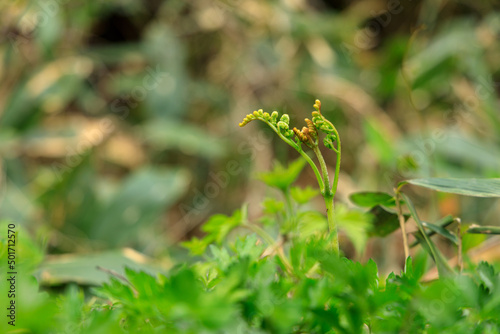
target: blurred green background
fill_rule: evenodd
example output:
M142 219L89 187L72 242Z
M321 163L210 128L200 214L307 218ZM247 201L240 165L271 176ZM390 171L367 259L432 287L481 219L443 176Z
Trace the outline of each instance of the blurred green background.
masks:
M318 0L191 0L110 1L45 0L1 2L0 87L0 219L20 224L50 256L45 259L55 267L58 254L105 254L102 266L118 261L112 256L124 256L140 263L139 255L120 248L129 247L169 265L171 258L185 256L173 246L199 233L199 226L213 213L229 214L248 201L251 217L259 217L261 199L274 193L253 178L255 172L269 170L274 159L286 163L298 156L261 124L238 129L238 124L246 114L260 108L288 113L297 127L310 115L315 98L322 100L323 113L337 125L343 142L342 170L337 201L348 203L349 193L364 190L391 191L397 181L412 177L500 177L500 119L498 94L500 90L500 5L499 1L371 0L348 1ZM428 191L411 188L416 202L423 210L423 218L434 219L449 213L461 216L464 222L496 225L500 210L493 200L480 200L448 195L433 195ZM399 236L393 236L390 243L375 240L367 246L366 257L379 257L388 269L403 258ZM306 169L298 180L302 185L315 184L314 174ZM79 259L95 266L96 260L87 256ZM334 166L335 156L327 154L328 165Z

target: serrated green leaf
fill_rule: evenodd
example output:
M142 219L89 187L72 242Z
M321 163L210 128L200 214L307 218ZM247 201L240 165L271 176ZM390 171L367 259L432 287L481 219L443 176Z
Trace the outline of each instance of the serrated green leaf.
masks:
M240 258L247 257L253 260L257 259L262 253L265 247L263 243L259 241L256 234L251 234L243 237L237 238L234 244L234 251L236 255Z
M196 273L206 289L211 289L220 281L220 277L217 268L216 264L213 262L198 262L193 265L193 269Z
M404 273L405 276L416 281L419 281L421 277L425 274L427 267L427 262L428 256L423 252L419 252L414 257L410 256L407 259L405 264ZM421 236L419 232L417 233Z
M285 203L281 201L277 200L273 198L265 198L262 204L264 208L264 212L268 214L273 214L284 213L285 211Z
M480 282L492 292L495 287L495 285L498 281L498 279L493 266L484 261L481 261L476 268L474 272Z
M268 172L263 172L258 174L257 178L265 183L269 186L277 188L284 191L295 181L304 167L306 163L305 159L299 158L289 164L286 168L278 162L276 162L272 171Z
M427 178L425 179L419 179L407 180L408 183L419 186L438 191L463 195L478 197L500 197L500 178L482 179L452 178Z
M320 191L317 189L308 186L305 188L295 187L291 187L290 189L290 193L293 199L299 204L303 204L307 203L315 197L319 195Z
M232 216L228 216L221 214L217 214L213 216L202 226L202 230L210 235L216 243L220 244L230 231L241 224L242 224L241 214L241 210L236 210Z
M196 238L198 237L193 237L191 240L187 241L181 243L181 245L189 250L191 255L200 255L204 253L207 247L213 240L213 238L206 237L202 239Z
M368 234L372 227L372 216L366 213L360 211L348 209L345 205L336 205L335 212L335 221L338 223L339 229L343 231L349 238L353 244L357 252L361 253L364 249L368 238Z
M327 222L326 217L322 214L316 211L306 211L298 214L298 226L299 238L304 239L316 234L324 232L327 228Z
M231 263L231 257L229 253L225 247L223 247L219 248L212 244L208 246L212 254L213 259L217 262L222 270L225 270Z

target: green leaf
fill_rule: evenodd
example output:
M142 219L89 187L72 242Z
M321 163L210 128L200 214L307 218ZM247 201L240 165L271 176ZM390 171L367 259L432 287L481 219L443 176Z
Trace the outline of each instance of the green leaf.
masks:
M241 210L236 210L232 216L228 216L221 214L217 214L213 216L203 225L202 230L212 236L214 241L219 244L222 243L223 240L231 230L238 226L242 223L241 214Z
M456 245L458 245L458 237L453 233L447 230L441 226L430 223L424 222L422 222L423 226L428 229L446 238L451 241Z
M265 183L269 186L277 188L284 191L295 181L304 167L306 163L305 159L299 158L288 165L287 169L277 161L272 171L259 173L257 176L257 178Z
M207 247L213 240L212 241L213 238L206 237L202 239L196 238L198 237L193 237L191 240L187 241L181 243L181 245L189 250L191 255L200 255L204 253Z
M256 234L252 234L237 238L232 248L235 253L240 258L248 257L252 260L257 260L264 250L265 246L262 242L260 242Z
M495 285L498 281L497 275L496 275L494 267L486 262L482 261L481 261L474 272L475 276L477 277L479 282L486 287L491 291L494 291Z
M225 270L231 264L232 260L230 255L227 249L224 247L219 248L212 244L213 245L209 245L209 248L212 254L212 258L217 262L222 270Z
M349 210L345 205L336 205L335 212L335 220L338 224L340 230L342 230L349 238L353 244L357 252L361 253L365 248L368 237L368 232L372 227L371 222L372 216L364 212L353 210Z
M285 212L285 203L281 201L277 200L273 198L265 198L262 204L264 208L264 212L267 214L281 214Z
M379 205L377 205L367 212L374 216L372 223L373 228L369 231L369 236L385 237L400 228L400 225L398 215L395 211L390 210ZM404 213L405 221L411 216Z
M291 187L290 192L291 195L294 200L299 204L305 204L320 194L320 190L308 186L305 188L295 187Z
M479 234L500 234L500 227L498 226L484 226L472 225L467 229L466 233Z
M480 179L454 178L427 178L425 179L415 179L406 181L409 183L431 189L444 192L477 197L500 197L500 178Z
M327 222L326 217L322 214L316 211L307 211L303 212L300 212L297 217L298 223L298 234L299 238L304 239L316 234L324 232L327 228Z
M428 256L423 252L419 252L421 253L416 254L413 259L411 255L407 258L404 270L404 275L408 278L418 281L420 280L427 270L427 262ZM419 236L422 234L418 232Z
M362 207L367 207L372 208L378 205L391 206L395 206L396 202L394 197L386 193L380 192L357 192L359 193L354 193L349 196L349 199L355 204Z
M219 273L218 275L217 267L215 262L198 262L193 265L193 269L196 273L206 289L212 289L220 280Z
M462 226L462 231L464 231L462 235L462 246L463 252L464 254L468 252L470 250L476 247L477 247L487 240L488 236L487 234L481 234L467 233L467 231L468 227L464 226Z
M416 241L415 244L420 244L425 251L425 252L429 254L434 261L433 253L433 250L428 246L430 245L426 242L426 238L425 238L423 233L418 230L412 233L411 234L415 237Z
M449 265L446 259L439 250L430 239L425 232L423 224L419 217L413 204L409 198L406 194L402 193L401 195L405 202L413 218L417 224L419 231L422 235L422 240L419 241L429 253L435 262L437 267L438 271L440 277L449 276L455 273Z
M439 227L443 229L444 229L452 223L455 221L451 215L448 215L440 219L433 224L430 224ZM432 226L427 234L430 237L434 235L439 232L432 229ZM413 247L419 244L418 240L416 241L409 246ZM423 222L424 226L430 223L424 222Z

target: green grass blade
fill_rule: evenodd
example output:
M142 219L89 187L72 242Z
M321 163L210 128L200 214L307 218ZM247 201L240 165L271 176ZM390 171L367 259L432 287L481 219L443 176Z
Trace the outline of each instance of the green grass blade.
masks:
M468 228L467 233L478 234L500 234L500 227L498 226L484 226L472 225Z
M417 225L420 232L424 238L426 243L428 247L424 247L424 249L428 250L433 258L436 264L438 271L440 277L450 276L454 274L453 269L449 265L446 259L435 245L430 239L425 232L423 224L419 217L413 204L410 199L407 195L402 193L401 195Z
M452 242L456 245L458 245L458 237L454 234L446 229L440 226L433 224L425 222L422 222L423 226L428 229L444 237Z
M431 224L441 228L444 229L448 226L454 222L454 220L453 216L449 215L448 215ZM437 232L431 229L429 230L431 231L427 232L427 236L430 237L436 234ZM417 240L410 245L410 248L414 247L419 244L419 241ZM429 223L424 222L423 221L424 226Z
M407 180L408 183L419 186L438 191L476 197L500 197L500 178L481 179L453 178L426 178L424 179L419 179Z

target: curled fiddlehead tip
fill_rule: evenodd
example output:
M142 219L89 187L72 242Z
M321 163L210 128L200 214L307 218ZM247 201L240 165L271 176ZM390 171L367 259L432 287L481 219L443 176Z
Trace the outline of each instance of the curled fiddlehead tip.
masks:
M295 127L294 126L293 131L299 140L303 143L310 147L314 146L315 144L315 140L312 138L311 133L308 127L304 127L300 130L299 130Z
M274 125L276 125L278 118L279 115L277 111L273 111L271 115L271 123Z
M312 112L312 119L311 123L316 129L321 131L326 134L330 134L335 132L335 128L332 123L325 118L321 113L321 102L318 100L316 100L316 104L313 106L318 110ZM309 127L309 122L308 125Z
M317 130L314 124L310 119L306 118L305 121L307 125L309 131L308 132L311 137L314 141L318 138Z
M277 124L278 131L285 137L292 140L294 132L293 131L289 129L289 126L290 118L288 114L283 114ZM276 113L276 117L277 119L277 115Z
M307 118L305 120L307 127L303 127L301 131L296 128L291 129L289 124L290 122L290 118L288 114L284 114L280 117L278 112L274 111L270 114L261 109L257 110L252 113L247 115L239 125L241 127L256 119L262 120L270 125L275 127L275 131L282 135L286 138L292 140L295 136L297 144L303 143L310 147L314 147L317 143L319 136L318 130L330 136L325 139L324 143L328 148L333 147L333 143L336 139L334 135L335 129L332 124L321 113L321 102L317 99L315 102L314 107L316 110L312 112L312 120Z
M290 121L290 118L288 114L283 114L281 118L280 117L280 122L283 122L287 124L288 125Z
M313 106L319 113L321 110L321 102L318 98L317 100L316 98L315 103Z
M325 147L331 150L336 150L334 143L337 139L337 137L334 133L331 133L327 134L323 141Z
M271 116L268 112L264 112L263 115L264 120L270 122L271 120Z
M261 109L258 110L253 112L253 115L256 117L263 117L264 115L263 110Z
M253 114L250 114L246 115L246 116L240 124L239 122L239 126L242 127L244 126L253 120L258 119Z
M279 121L277 123L278 129L283 130L288 130L289 128L289 122L290 120L288 115L287 114L283 114Z

